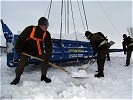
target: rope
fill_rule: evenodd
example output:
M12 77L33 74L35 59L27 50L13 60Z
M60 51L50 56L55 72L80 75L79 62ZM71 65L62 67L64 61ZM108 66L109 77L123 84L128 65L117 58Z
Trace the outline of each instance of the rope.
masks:
M71 0L70 0L71 8L72 16L74 28L75 32L76 40L77 44L75 45L78 46L78 42L77 37L75 24L74 19L73 11L72 7L72 3ZM77 51L77 63L78 61L78 49Z
M49 9L49 6L51 5L49 5L46 10L45 15L46 16Z
M88 27L87 20L85 10L83 0L82 0L82 4L84 13L86 24L87 29L88 31Z
M48 16L48 20L49 18L50 12L51 10L52 0L51 0L50 5Z
M79 10L81 19L83 26L85 32L85 27L82 16L81 11L79 4L79 1L77 0Z
M66 1L64 1L64 5L65 11L65 36L66 34Z
M113 23L108 15L100 2L99 0L98 2L103 11L105 15L108 19L112 26L113 26L117 33L119 33L120 37L121 35L119 31L118 31L116 27Z
M69 35L69 0L67 0L67 31Z
M50 12L51 10L52 0L51 0L50 5L48 16L48 20L49 18Z
M61 41L62 31L62 21L63 9L63 0L62 0L61 7L61 21L60 34L60 39Z
M77 40L76 28L75 27L74 17L73 13L72 4L71 0L70 0L71 8L72 16L74 28L75 32L76 40Z

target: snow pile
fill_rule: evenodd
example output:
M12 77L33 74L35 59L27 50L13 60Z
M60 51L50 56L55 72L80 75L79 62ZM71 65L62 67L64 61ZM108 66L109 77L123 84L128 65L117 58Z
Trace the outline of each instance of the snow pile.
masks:
M79 78L77 77L81 78L88 77L87 72L84 70L78 70L78 72L76 71L77 72L72 72L72 77L76 77Z
M88 77L84 78L74 78L70 75L64 72L59 69L51 68L48 71L47 77L51 78L53 82L49 83L41 82L40 79L41 72L39 66L26 66L21 78L20 83L14 86L9 84L14 78L15 76L15 68L11 68L7 67L6 62L6 56L4 56L0 57L2 62L1 65L1 72L0 70L1 78L1 82L0 80L1 86L0 85L1 91L1 98L6 100L15 99L27 99L32 100L39 99L125 99L132 99L132 94L133 90L132 87L132 83L133 59L131 59L131 65L127 67L125 67L125 61L126 59L123 53L111 53L111 61L107 61L105 62L105 66L104 73L105 77L99 78L95 78L94 75L97 74L96 69L97 71L97 66L96 62L90 66L89 65L90 64L86 64L81 66L77 66L65 67L67 70L71 71L71 73L77 72L78 74L78 69L79 67L83 67L89 66L86 70L85 68L85 72L83 70L79 70L80 76L82 72L84 74L87 74Z

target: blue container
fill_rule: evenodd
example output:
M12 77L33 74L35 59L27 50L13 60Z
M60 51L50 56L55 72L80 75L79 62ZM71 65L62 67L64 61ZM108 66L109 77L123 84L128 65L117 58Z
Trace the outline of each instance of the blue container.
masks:
M63 62L78 61L76 60L81 61L83 61L88 59L92 56L93 52L92 48L89 42L78 41L70 40L64 40L56 39L52 39L53 47L52 56L50 60L50 62L56 63ZM8 67L16 67L18 64L18 60L19 62L20 55L17 53L16 52L14 48L16 41L18 37L18 35L14 35L13 37L13 33L10 30L6 24L5 25L1 19L1 22L4 35L6 39L7 47L7 63ZM29 57L27 65L28 64L38 64L41 62L35 59L30 58Z

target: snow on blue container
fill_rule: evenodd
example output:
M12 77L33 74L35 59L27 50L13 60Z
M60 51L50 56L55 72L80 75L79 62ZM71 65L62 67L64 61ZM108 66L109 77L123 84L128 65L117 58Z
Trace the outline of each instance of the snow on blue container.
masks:
M50 60L51 62L55 63L62 62L77 61L77 60L80 61L87 60L88 58L92 56L93 52L92 48L89 42L78 41L70 40L64 40L56 39L52 39L53 47L52 56ZM14 35L13 37L13 34L5 23L1 20L2 27L4 35L6 39L7 49L7 63L8 67L16 67L18 63L20 57L18 53L17 54L14 48L16 41L18 37L18 35ZM41 62L35 59L30 58L29 57L27 65L28 64L38 64Z

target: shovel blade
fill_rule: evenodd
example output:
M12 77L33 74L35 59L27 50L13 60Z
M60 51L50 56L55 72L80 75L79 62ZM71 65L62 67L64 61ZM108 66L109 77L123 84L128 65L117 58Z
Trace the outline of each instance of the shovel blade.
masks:
M87 78L88 76L86 71L84 70L78 70L78 72L72 72L72 77L77 78Z

